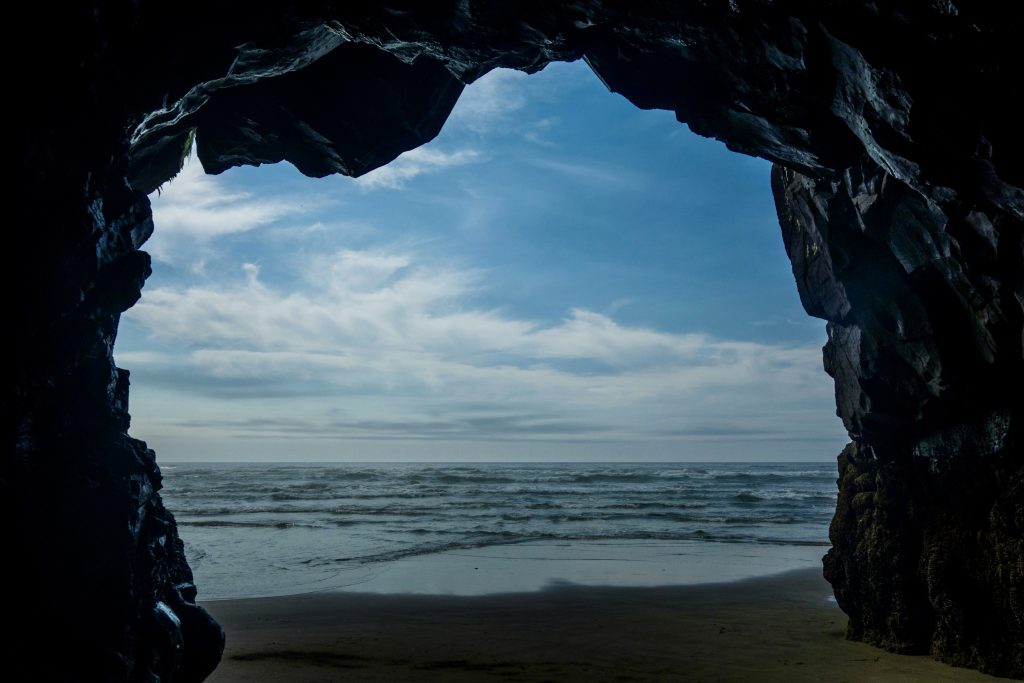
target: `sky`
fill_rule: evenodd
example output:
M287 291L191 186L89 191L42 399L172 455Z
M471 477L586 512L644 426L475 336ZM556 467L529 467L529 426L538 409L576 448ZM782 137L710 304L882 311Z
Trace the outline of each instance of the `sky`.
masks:
M802 312L769 192L769 162L732 153L719 142L697 137L665 111L642 111L607 90L582 62L551 65L535 76L498 69L467 88L437 139L356 180L341 176L307 179L286 163L206 175L195 158L152 198L156 230L144 248L153 256L153 272L138 304L123 315L115 352L117 364L131 371L131 434L150 443L162 461L609 461L832 460L847 440L835 412L832 382L822 369L823 323Z

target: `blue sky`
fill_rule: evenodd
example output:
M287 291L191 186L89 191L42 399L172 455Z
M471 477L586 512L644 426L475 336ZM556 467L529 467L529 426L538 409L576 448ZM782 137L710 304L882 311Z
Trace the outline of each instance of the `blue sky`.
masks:
M152 198L156 230L146 247L155 261L141 301L123 316L115 359L132 373L132 434L154 446L162 460L831 460L846 440L834 407L831 381L820 368L825 324L802 313L769 195L768 162L729 153L722 144L693 135L667 111L642 111L607 91L583 63L552 65L533 77L506 70L492 72L466 90L438 139L361 178L308 179L286 163L205 176L196 160Z

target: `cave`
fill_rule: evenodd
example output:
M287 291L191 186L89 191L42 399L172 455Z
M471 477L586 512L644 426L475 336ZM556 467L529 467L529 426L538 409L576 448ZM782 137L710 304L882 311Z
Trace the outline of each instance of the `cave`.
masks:
M1020 70L1020 13L1006 4L713 0L690 4L594 2L298 3L240 10L225 3L89 3L54 15L42 7L28 8L24 25L38 44L36 54L13 68L13 143L19 160L14 233L15 333L14 447L1 475L10 549L5 573L14 596L13 668L31 679L200 681L218 664L224 633L201 607L173 518L162 506L156 453L128 435L128 372L115 366L112 353L120 315L137 301L151 265L142 245L154 229L147 195L176 174L193 141L206 172L287 160L308 176L361 175L434 138L466 85L498 66L534 73L550 62L583 59L606 86L639 107L670 110L693 131L774 163L771 180L780 225L802 303L809 314L828 321L824 368L835 380L837 410L851 441L838 457L839 495L823 570L849 620L848 636L895 652L920 653L994 674L1024 677L1024 502L1020 378L1024 377L1024 139L1014 104ZM59 641L63 656L46 655L50 641Z

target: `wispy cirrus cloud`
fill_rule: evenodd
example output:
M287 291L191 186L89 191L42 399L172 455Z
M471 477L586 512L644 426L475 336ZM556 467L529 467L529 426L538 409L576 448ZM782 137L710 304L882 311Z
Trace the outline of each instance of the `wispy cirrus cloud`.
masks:
M365 190L390 189L401 189L411 180L421 175L438 172L476 162L481 159L481 154L473 149L464 149L448 152L425 147L421 147L404 153L389 164L355 179L357 186Z
M554 173L582 184L612 188L619 190L641 191L652 186L652 179L627 168L609 166L599 162L575 162L539 157L531 157L523 160L528 164L542 170Z
M171 374L165 361L151 355L130 357L154 381L174 389L224 396L327 396L396 397L405 407L396 410L403 425L435 424L423 416L426 405L442 411L454 404L497 402L509 406L532 406L558 423L573 424L563 438L593 438L698 433L726 406L731 416L716 423L742 434L752 421L778 420L784 432L809 395L826 398L830 390L820 375L820 349L724 340L700 333L679 334L620 324L607 315L583 309L572 309L560 323L548 325L471 305L483 281L483 273L421 263L413 252L341 250L310 260L308 286L285 289L261 282L256 266L245 264L245 277L229 285L155 288L126 314L160 343L191 348ZM446 436L474 434L479 438L498 435L487 423L464 420ZM367 416L342 429L335 424L332 433L374 436ZM551 437L554 427L538 430ZM432 439L433 427L420 435ZM499 430L506 439L513 430Z
M476 134L491 134L514 122L516 114L527 106L528 101L524 87L527 74L509 69L496 69L486 74L464 90L446 125L466 130Z
M549 148L558 146L557 117L549 115L537 115L534 110L537 100L557 100L583 83L597 80L589 70L558 70L545 79L531 78L528 74L510 69L495 69L480 78L464 91L445 125L446 132L473 138L511 136L529 144Z
M177 263L188 257L195 258L212 240L227 235L245 232L267 225L286 217L299 215L311 208L310 203L293 196L259 197L250 193L230 188L216 176L206 175L197 159L190 157L177 177L151 198L155 227L154 234L146 245L146 250L155 258L168 263Z

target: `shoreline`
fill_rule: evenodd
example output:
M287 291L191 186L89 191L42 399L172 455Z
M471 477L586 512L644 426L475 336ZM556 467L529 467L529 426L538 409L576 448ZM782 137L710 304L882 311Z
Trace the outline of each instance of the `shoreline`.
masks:
M244 576L238 578L234 594L207 596L205 602L254 598L293 597L341 592L349 593L481 596L502 593L530 593L560 586L623 588L648 588L734 582L804 568L819 568L824 548L818 545L760 544L697 540L621 539L574 540L570 539L549 539L507 543L497 543L415 554L377 562L341 562L326 570L316 581L303 581L294 576L291 583L278 583L275 592L267 592L266 584L247 584ZM251 594L236 594L253 589Z
M725 583L648 587L588 586L562 583L531 592L464 595L334 592L278 597L210 601L202 603L225 628L228 640L222 663L209 679L213 683L280 681L625 681L986 681L999 680L975 671L951 667L924 656L902 656L844 639L846 617L829 598L831 590L818 569L801 569L778 574Z

